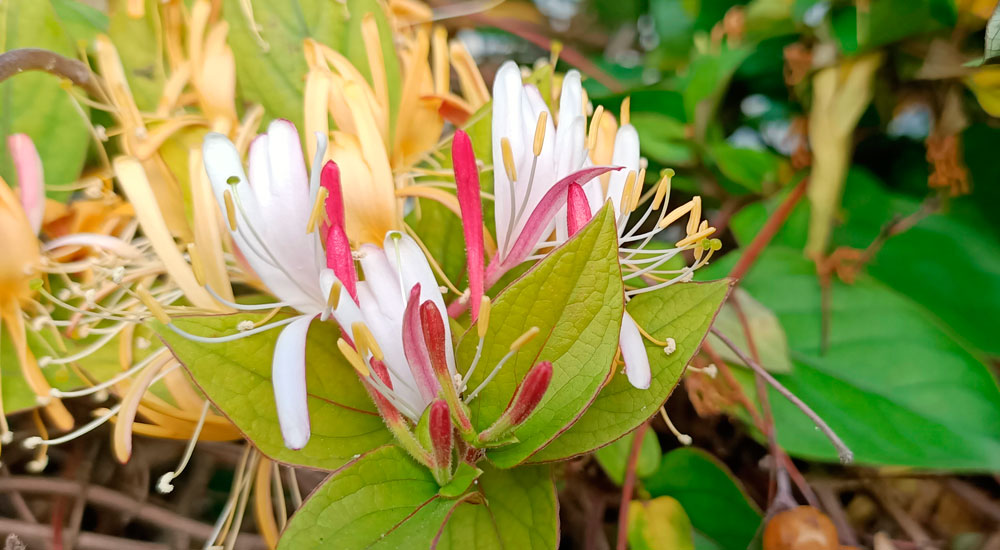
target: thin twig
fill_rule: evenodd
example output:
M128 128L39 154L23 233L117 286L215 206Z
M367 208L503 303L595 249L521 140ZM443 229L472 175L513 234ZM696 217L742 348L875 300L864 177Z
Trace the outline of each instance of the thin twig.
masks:
M853 453L827 423L806 404L783 385L761 366L750 358L726 336L713 327L711 331L739 357L746 365L757 373L804 414L824 433L838 451L838 455L842 464L850 464L853 460Z
M619 509L617 542L616 546L617 550L626 550L627 544L629 508L635 485L638 459L643 439L649 427L648 421L640 425L633 433L634 438L631 447L626 469L626 475L621 495L621 501Z
M846 546L857 547L859 544L857 537L848 519L837 492L831 487L828 486L816 487L816 492L819 500L828 515L834 523L840 538L840 542Z
M76 542L75 550L169 550L168 546L158 543L144 542L87 532L81 532ZM51 526L8 519L0 517L0 532L13 533L27 542L38 543L37 546L29 546L42 548L51 543L52 539Z
M9 497L20 519L29 523L38 523L38 521L30 509L25 500L19 491L9 491ZM4 478L11 477L10 471L5 464L0 467L0 473Z
M95 77L87 65L80 61L68 58L49 50L34 48L21 48L8 51L0 55L0 82L24 71L39 70L67 79L97 98L103 98L104 95Z

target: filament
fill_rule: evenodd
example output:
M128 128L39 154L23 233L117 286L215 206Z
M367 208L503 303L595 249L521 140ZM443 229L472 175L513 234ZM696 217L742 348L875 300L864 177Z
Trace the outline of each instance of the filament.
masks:
M174 471L168 472L159 478L157 485L157 490L162 494L170 493L174 488L171 482L179 476L185 469L191 457L202 430L209 410L210 403L207 399L204 403L201 414L191 437L188 442L183 456L178 466Z
M166 325L175 333L189 340L204 343L224 343L234 341L289 324L303 316L294 316L289 318L274 322L260 327L230 335L219 337L204 337L190 333L178 327L173 322Z

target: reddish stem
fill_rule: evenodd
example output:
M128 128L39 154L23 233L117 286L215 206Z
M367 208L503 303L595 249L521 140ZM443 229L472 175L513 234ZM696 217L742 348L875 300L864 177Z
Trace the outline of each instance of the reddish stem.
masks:
M633 493L636 480L636 472L638 459L643 439L650 423L646 422L636 428L627 464L625 481L623 486L619 511L617 542L616 546L617 550L626 550L627 543L629 508Z
M791 192L768 219L764 225L747 247L728 276L738 281L743 277L785 222L792 211L804 194L809 180L804 178Z

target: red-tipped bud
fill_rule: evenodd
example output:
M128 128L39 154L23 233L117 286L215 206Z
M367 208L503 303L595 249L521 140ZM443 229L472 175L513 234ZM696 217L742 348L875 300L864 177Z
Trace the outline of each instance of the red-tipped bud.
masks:
M483 217L480 192L479 172L469 136L460 129L455 132L452 147L453 166L466 246L468 277L469 281L471 316L473 323L479 315L480 300L484 293L484 258Z
M544 361L537 364L529 371L504 414L509 415L512 427L516 427L525 421L536 408L547 390L551 381L553 371L552 362Z
M568 188L567 203L567 226L569 236L573 236L584 226L589 222L592 216L587 198L582 186L576 183L571 183Z
M327 233L326 250L326 256L327 266L331 269L357 304L357 273L349 241L342 226L332 225Z
M401 415L394 405L388 400L372 382L363 379L366 387L376 406L379 412L386 422L391 426L403 423L403 419ZM379 378L390 390L393 386L387 368L382 361L372 357L369 362L373 374Z
M480 433L479 439L483 442L487 442L501 438L520 425L534 412L548 388L551 381L553 370L552 363L548 361L542 361L534 366L528 373L518 388L503 414L493 425Z
M411 290L404 313L402 325L402 341L404 353L418 390L423 398L428 401L437 397L440 390L440 386L432 368L423 332L420 309L420 286L418 282Z
M435 374L439 379L442 374L449 376L446 351L446 339L444 327L440 312L435 303L429 300L423 302L420 307L420 317L423 333L424 342L429 356L430 362Z
M339 168L334 161L329 161L323 166L320 177L320 184L329 192L326 200L326 212L332 227L336 227L345 228L345 220L344 207Z
M450 470L451 464L453 441L453 427L449 408L445 401L439 399L431 402L428 421L428 428L430 437L432 458L436 468Z

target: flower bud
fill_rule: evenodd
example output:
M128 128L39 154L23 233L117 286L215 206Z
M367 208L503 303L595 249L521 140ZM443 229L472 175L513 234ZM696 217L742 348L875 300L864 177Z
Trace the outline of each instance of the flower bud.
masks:
M592 217L588 201L582 186L576 183L571 183L568 188L567 199L567 218L568 234L571 236L575 235Z
M447 344L445 328L441 313L435 303L429 300L423 302L420 306L420 322L423 333L424 341L434 375L441 388L441 397L443 397L454 414L460 430L464 436L474 435L473 429L457 390L448 365L446 348Z
M527 374L515 393L507 408L501 416L495 423L480 434L479 439L484 443L506 435L512 430L519 426L534 412L548 388L551 381L553 369L551 361L542 361L534 366Z
M449 407L444 400L436 400L430 405L429 420L429 430L432 458L435 468L450 472L451 467L453 440L453 426L451 420Z

